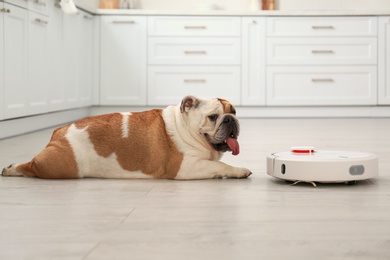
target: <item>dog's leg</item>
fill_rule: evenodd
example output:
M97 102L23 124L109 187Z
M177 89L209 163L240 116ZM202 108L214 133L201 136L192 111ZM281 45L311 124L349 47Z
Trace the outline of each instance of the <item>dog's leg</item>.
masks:
M24 174L16 169L17 164L11 164L10 166L3 168L2 172L2 176L19 176L19 177L24 175Z
M190 179L207 179L228 177L229 178L246 178L252 174L251 171L245 168L234 167L218 161L202 160L198 160L190 158L190 159L186 158L188 159L184 159L180 170L175 179L183 179L181 180Z

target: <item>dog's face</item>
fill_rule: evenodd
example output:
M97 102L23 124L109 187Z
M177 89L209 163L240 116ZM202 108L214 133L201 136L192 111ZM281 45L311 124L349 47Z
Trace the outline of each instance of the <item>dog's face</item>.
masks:
M188 116L191 130L196 129L203 138L217 151L223 152L232 151L234 156L239 153L239 145L237 140L240 129L239 122L236 116L236 109L226 100L218 98L214 99L199 99L192 96L186 96L181 103L181 113L185 112Z

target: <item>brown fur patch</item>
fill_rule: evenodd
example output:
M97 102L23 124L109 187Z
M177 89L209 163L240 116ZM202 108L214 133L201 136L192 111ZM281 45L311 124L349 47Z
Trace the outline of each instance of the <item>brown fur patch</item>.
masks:
M65 126L56 129L53 134L49 143L44 150L43 150L33 158L30 162L18 165L16 170L23 173L24 175L32 177L37 177L49 179L60 179L79 178L77 165L73 151L68 141L65 137L65 135L69 126Z
M166 178L171 179L175 178L180 168L183 159L183 155L176 147L171 138L166 131L161 108L149 111L133 113L129 116L128 125L128 137L122 137L122 123L123 115L119 113L110 114L87 118L79 121L75 123L77 128L84 128L88 126L87 130L90 139L93 144L97 154L103 157L107 157L114 153L117 157L117 161L123 169L130 171L140 171L155 178Z
M236 110L232 104L228 101L224 99L218 98L218 100L222 103L224 110L225 113L230 113L236 115Z

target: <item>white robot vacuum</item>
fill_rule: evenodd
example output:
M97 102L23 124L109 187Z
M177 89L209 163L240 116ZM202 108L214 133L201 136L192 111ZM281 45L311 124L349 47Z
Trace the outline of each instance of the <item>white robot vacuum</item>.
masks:
M276 178L296 183L301 182L307 182L316 186L315 182L324 183L341 183L354 184L358 181L373 178L379 176L378 163L378 158L374 153L343 151L328 151L316 150L310 146L299 146L292 147L290 151L273 153L267 156L267 174Z

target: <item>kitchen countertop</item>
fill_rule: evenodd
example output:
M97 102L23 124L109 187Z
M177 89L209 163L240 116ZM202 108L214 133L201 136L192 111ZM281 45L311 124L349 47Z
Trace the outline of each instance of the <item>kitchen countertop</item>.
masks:
M93 14L100 15L161 15L184 16L365 16L380 15L378 16L390 15L390 9L386 10L315 10L288 10L284 11L280 10L270 11L264 11L260 10L256 11L249 11L241 10L243 11L221 10L160 10L140 9L95 9L87 5L77 4L78 7Z

